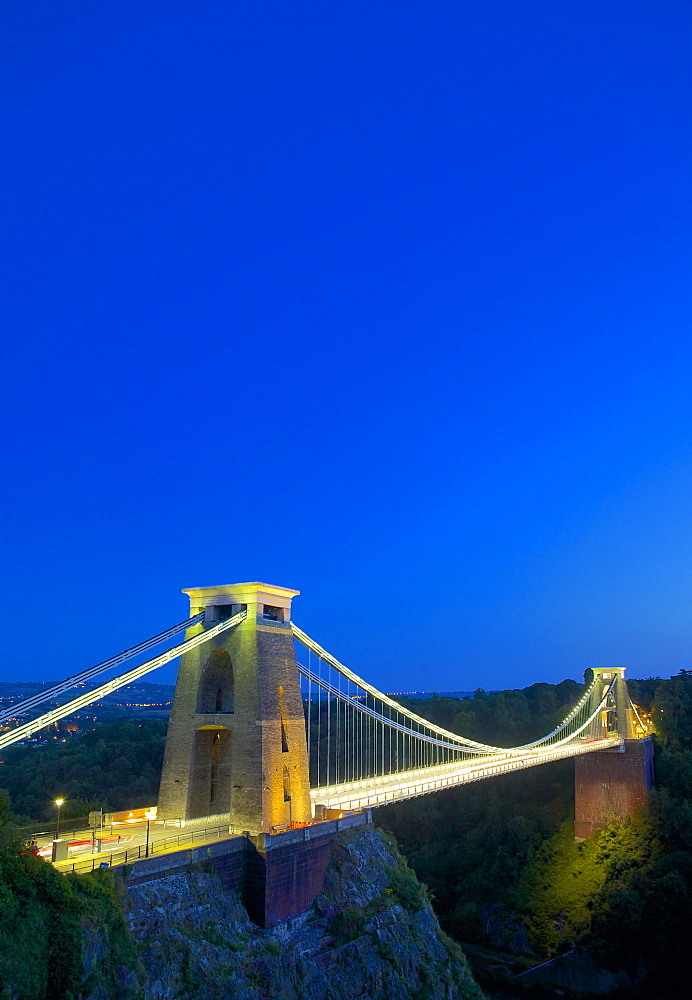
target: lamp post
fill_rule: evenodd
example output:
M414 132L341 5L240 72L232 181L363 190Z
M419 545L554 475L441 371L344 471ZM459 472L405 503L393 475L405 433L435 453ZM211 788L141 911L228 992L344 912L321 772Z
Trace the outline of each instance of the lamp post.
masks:
M149 810L145 812L145 816L147 823L146 846L145 857L149 857L150 830L150 822L153 817L153 813Z
M56 840L60 839L59 838L60 822L60 810L65 801L62 797L55 800L55 804L58 810L57 817L57 821Z

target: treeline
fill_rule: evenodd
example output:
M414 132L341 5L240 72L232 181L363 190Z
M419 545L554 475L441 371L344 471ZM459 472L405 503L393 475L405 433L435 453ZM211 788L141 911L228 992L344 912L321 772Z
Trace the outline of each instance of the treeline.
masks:
M656 725L655 762L657 785L646 812L634 822L613 823L592 839L575 845L573 833L574 764L566 760L378 810L377 823L394 833L417 875L431 888L443 927L458 939L534 962L577 948L608 969L625 969L632 980L632 996L673 995L687 968L688 934L692 919L692 672L682 671L675 678L628 682L634 701L652 713ZM549 692L536 685L523 691L486 695L451 705L446 698L408 703L416 712L458 732L501 745L524 742L547 731L564 716L560 684L555 687L552 719ZM539 725L521 723L528 707L546 705ZM655 981L658 994L646 992Z
M157 721L136 722L125 721L102 726L67 744L42 747L30 746L11 747L4 754L5 762L0 768L0 786L9 792L14 815L43 823L55 818L55 798L63 797L62 818L83 817L91 810L114 811L153 805L157 801L165 742L166 723Z

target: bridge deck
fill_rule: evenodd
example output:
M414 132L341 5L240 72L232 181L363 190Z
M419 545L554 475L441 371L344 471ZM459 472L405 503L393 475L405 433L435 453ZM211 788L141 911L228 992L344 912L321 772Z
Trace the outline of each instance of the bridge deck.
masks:
M477 760L435 766L342 784L313 788L310 793L313 804L344 811L358 810L392 803L467 783L543 764L551 761L602 750L616 750L624 745L623 739L618 736L609 738L525 752L519 755L495 756L481 761Z

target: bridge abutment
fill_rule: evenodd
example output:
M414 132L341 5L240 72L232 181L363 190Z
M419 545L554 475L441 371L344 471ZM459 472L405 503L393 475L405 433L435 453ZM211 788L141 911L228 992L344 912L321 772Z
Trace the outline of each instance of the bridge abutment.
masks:
M575 839L582 840L591 837L609 822L621 821L628 817L634 818L645 803L654 781L652 738L648 737L643 739L625 739L623 750L607 750L575 756L575 820L574 825Z
M126 877L126 885L137 885L188 871L202 863L210 866L225 889L235 893L246 908L250 919L261 928L271 928L302 915L309 910L316 896L321 893L326 869L330 859L333 844L340 831L356 828L373 828L371 812L367 811L271 836L260 834L251 838L237 836L208 845L194 847L135 861Z

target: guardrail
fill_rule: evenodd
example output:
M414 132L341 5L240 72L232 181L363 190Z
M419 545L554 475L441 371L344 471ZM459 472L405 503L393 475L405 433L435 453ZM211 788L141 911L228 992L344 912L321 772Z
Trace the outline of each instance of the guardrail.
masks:
M163 839L108 854L104 852L83 859L79 859L72 862L59 862L55 865L58 870L64 873L88 873L101 868L119 866L136 861L187 843L193 844L195 840L223 839L236 835L235 828L231 825L226 824L222 826L200 830L192 830L177 836Z
M70 837L75 838L77 834L92 829L89 825L88 817L78 817L67 820L61 820L60 829L60 835L62 839L66 839ZM56 828L55 819L52 822L44 824L42 830L38 822L36 822L28 826L18 827L19 832L25 835L25 839L29 840L40 837L56 838ZM104 822L103 828L110 830L110 826ZM98 831L99 826L95 827Z

